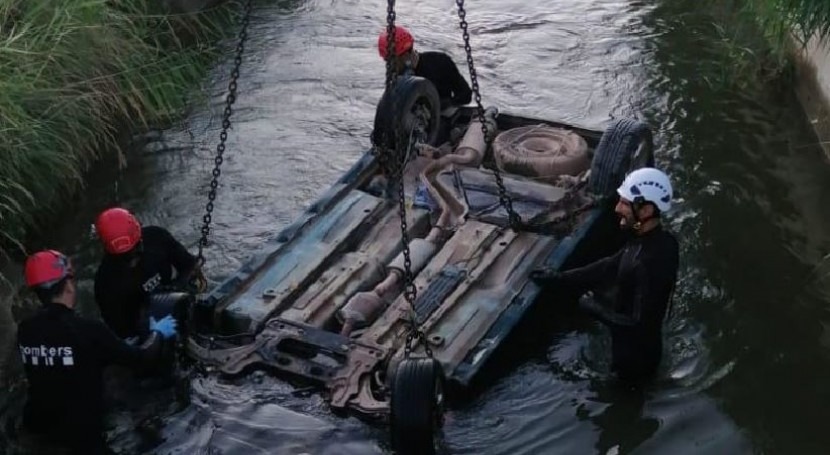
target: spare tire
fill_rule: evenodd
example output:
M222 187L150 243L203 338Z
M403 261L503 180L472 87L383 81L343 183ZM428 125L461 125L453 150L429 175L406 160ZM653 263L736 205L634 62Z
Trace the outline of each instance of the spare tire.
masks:
M654 167L653 141L651 130L643 123L627 117L616 121L609 126L604 133L595 151L591 165L590 182L591 191L596 194L608 197L615 196L617 189L627 174L640 167Z
M423 130L423 141L430 145L434 145L438 136L440 124L440 100L436 87L428 80L421 77L407 75L400 77L391 90L386 89L377 107L372 136L372 140L375 145L389 149L395 149L395 140L397 136L408 137L413 128L419 128Z
M570 130L541 125L514 128L500 133L493 142L493 154L499 169L511 173L536 178L541 181L553 183L562 175L575 176L589 169L591 164L587 142L578 134Z

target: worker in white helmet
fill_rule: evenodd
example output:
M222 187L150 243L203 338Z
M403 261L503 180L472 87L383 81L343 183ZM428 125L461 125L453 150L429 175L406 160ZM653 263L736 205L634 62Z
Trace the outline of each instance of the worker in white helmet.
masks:
M628 384L639 385L653 376L659 365L662 353L662 325L676 282L679 257L679 246L675 237L663 228L660 216L671 208L673 192L670 180L666 174L656 168L640 168L629 174L617 190L619 198L614 211L620 218L620 227L634 233L618 253L582 267L565 271L544 268L531 271L530 279L542 285L574 286L580 293L595 290L600 286L611 283L610 291L603 294L596 292L593 297L580 299L580 306L609 327L612 338L612 369L620 380ZM607 295L607 301L600 302L595 296Z

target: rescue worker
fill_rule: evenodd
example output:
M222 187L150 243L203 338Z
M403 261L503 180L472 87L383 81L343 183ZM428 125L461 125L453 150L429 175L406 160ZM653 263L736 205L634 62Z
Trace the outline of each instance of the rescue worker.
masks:
M102 212L95 221L95 229L106 251L95 276L95 298L104 320L114 332L123 338L143 337L146 333L148 317L152 315L159 318L172 313L183 323L185 309L172 307L176 303L172 299L151 301L149 296L155 292L188 289L191 278L199 275L196 258L164 228L157 226L141 226L133 214L122 208L111 208Z
M25 279L27 286L35 292L43 306L36 314L20 323L18 329L18 346L28 382L28 395L23 414L23 427L38 439L63 446L75 453L92 454L105 453L103 430L104 402L102 372L107 365L118 364L138 368L149 366L158 360L161 340L173 337L176 333L176 321L170 316L160 320L150 319L151 333L140 347L132 346L120 339L100 321L77 316L74 311L77 297L72 265L69 259L60 252L46 250L32 254L25 263Z
M605 303L598 301L601 293L596 292L593 298L580 298L579 306L609 327L612 339L612 368L623 383L631 385L640 385L653 376L659 365L662 353L662 323L671 299L677 276L679 256L679 245L674 235L665 230L661 222L661 214L670 209L673 193L668 175L655 168L640 168L629 174L617 190L619 197L615 210L620 219L619 225L633 234L623 247L615 254L579 268L563 271L546 268L534 270L529 277L537 283L548 286L570 286L581 293L599 288L602 284L612 284Z
M441 110L445 111L445 115L449 115L448 109L470 103L472 98L472 91L469 85L450 56L444 53L435 51L419 52L414 49L414 37L405 27L395 26L394 61L399 75L407 66L413 70L414 75L425 78L433 83L441 100ZM378 50L381 57L386 60L388 49L388 34L385 28L380 34L378 40Z

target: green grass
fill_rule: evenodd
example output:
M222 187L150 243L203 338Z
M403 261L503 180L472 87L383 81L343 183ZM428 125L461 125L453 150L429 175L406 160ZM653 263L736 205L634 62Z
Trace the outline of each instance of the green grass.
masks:
M721 39L724 58L722 82L743 87L756 83L768 83L772 80L788 82L793 69L793 50L804 45L814 36L826 41L830 36L830 0L707 0L701 5L710 10L715 18L714 24Z
M795 38L804 43L815 35L826 39L830 34L830 3L826 0L746 0L746 11L753 13L761 23L762 28L775 46L785 45L788 34L792 34Z
M216 54L215 42L235 31L230 17L238 5L230 4L196 15L166 15L160 8L161 0L0 0L0 254L16 256L23 251L27 232L45 223L55 222L47 217L51 210L67 202L67 198L82 188L85 171L104 153L118 153L117 138L122 127L142 128L169 121L179 116L188 94L199 85Z

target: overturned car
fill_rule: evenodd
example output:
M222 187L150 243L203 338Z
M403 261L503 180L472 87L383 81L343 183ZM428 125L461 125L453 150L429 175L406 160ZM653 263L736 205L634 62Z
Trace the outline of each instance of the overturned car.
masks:
M540 289L527 276L538 266L568 267L585 263L615 249L615 190L627 173L638 167L653 165L652 136L646 125L630 119L615 120L604 132L543 120L466 107L442 116L436 91L426 79L407 75L379 103L375 126L376 144L294 222L281 231L274 242L196 304L187 349L192 357L230 375L261 366L323 385L331 407L389 421L395 450L430 454L441 416L447 382L460 387L470 384L535 301ZM383 153L383 142L402 139L407 145L397 154Z

